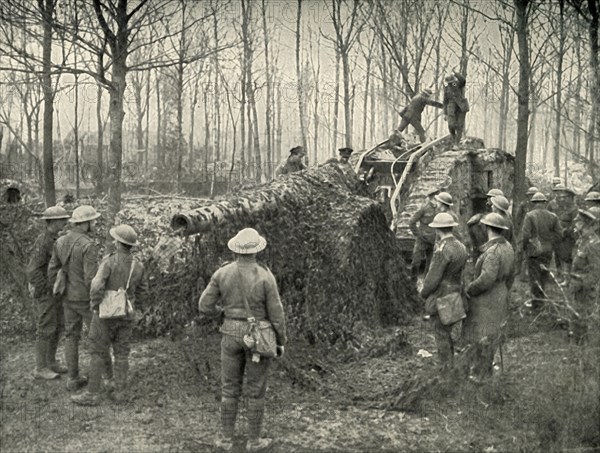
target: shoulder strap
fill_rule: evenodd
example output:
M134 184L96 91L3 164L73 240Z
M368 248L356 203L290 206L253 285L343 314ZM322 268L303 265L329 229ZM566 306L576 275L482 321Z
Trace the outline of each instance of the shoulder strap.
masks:
M242 275L240 271L239 265L236 261L236 268L240 282L240 284L242 287L242 296L247 313L247 318L249 323L255 323L256 321L252 312L249 305L246 295L247 294L244 287L243 279Z
M135 259L132 258L131 267L130 265L130 270L126 286L125 291L127 291L129 287L130 281L132 274L135 262Z
M65 262L62 266L62 268L66 268L70 260L74 247L79 240L81 238L77 238L73 243L70 248L68 253L67 258Z

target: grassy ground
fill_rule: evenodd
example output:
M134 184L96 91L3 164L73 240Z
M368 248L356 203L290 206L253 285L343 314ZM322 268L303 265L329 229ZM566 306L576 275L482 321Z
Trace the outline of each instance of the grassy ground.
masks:
M598 388L586 349L570 344L565 330L552 330L539 319L532 324L534 318L515 309L513 313L513 336L504 347L504 370L481 387L464 381L443 395L424 395L421 408L415 413L384 410L392 396L413 375L426 376L437 372L434 340L426 324L417 318L407 328L382 330L376 337L365 338L363 348L353 354L315 348L306 344L291 343L286 361L276 362L271 373L264 431L279 440L271 451L281 452L462 451L591 451L598 446L597 405ZM189 329L176 339L163 338L135 343L131 357L132 403L118 406L106 399L98 408L82 408L71 404L63 381L42 382L31 379L34 363L33 342L3 341L1 352L1 420L0 443L3 452L210 452L219 427L218 400L219 378L219 334L199 335L199 331ZM245 411L242 407L237 429L236 448L243 452L246 429ZM87 369L88 358L84 349L81 368ZM434 353L432 357L417 355L421 349Z

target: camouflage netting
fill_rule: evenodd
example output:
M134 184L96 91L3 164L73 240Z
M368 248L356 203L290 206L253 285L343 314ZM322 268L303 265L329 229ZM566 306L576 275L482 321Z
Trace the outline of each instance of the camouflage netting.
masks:
M376 201L360 196L356 176L351 170L337 166L326 166L297 174L287 175L268 184L240 191L215 202L202 202L203 206L173 216L172 227L186 235L196 235L185 264L172 274L168 287L153 285L156 297L152 299L141 324L151 331L159 331L157 319L175 325L188 321L197 313L197 298L212 274L225 260L233 258L227 247L227 241L243 227L254 227L267 238L269 246L258 258L270 267L277 278L292 334L302 333L310 341L351 344L355 334L365 328L400 323L413 313L417 303L416 292L408 277L393 235L387 225L382 207ZM185 297L175 297L174 291Z

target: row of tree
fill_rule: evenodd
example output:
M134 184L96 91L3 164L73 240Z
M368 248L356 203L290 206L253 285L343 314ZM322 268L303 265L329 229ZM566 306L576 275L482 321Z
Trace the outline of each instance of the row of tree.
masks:
M472 108L468 118L468 134L483 137L488 146L497 146L516 153L516 194L522 193L527 169L552 167L554 174L568 177L569 162L581 161L596 175L600 67L598 57L599 0L500 0L493 2L463 0L424 2L416 0L293 0L275 3L264 0L88 0L5 0L0 6L0 124L42 170L46 203L56 202L53 169L58 161L74 158L76 168L91 157L81 152L83 137L95 143L96 182L98 190L108 190L110 217L120 209L123 160L135 159L146 169L170 170L179 190L187 171L216 171L211 163L226 161L239 177L261 181L272 177L277 163L286 157L288 148L302 143L313 163L332 156L339 145L365 149L385 139L398 122L398 113L410 98L425 87L431 87L440 99L444 74L454 69L466 75ZM71 154L55 150L57 108L70 121ZM442 115L435 110L425 115L430 135L437 136L446 133ZM90 122L90 89L94 92L95 127ZM68 90L70 103L65 103L64 90Z

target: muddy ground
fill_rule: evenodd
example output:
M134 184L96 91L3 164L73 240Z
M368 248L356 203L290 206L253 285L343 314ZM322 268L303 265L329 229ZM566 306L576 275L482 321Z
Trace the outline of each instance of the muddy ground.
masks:
M522 308L525 287L521 283L513 290L511 336L503 351L503 369L482 386L467 382L456 383L456 389L443 395L424 395L420 407L410 412L385 409L406 382L416 375L425 377L437 372L435 344L428 325L417 316L408 326L384 330L364 339L362 349L351 352L291 342L286 360L275 362L271 372L264 432L278 440L271 452L467 451L480 452L511 451L593 451L597 426L587 426L588 418L577 413L583 409L575 407L573 413L557 414L554 404L588 398L589 388L583 384L582 349L569 341L566 330L553 325L551 317L534 317ZM3 452L210 452L219 428L219 335L214 329L188 328L176 337L140 341L133 345L131 357L131 403L118 406L106 398L98 408L72 406L64 386L66 379L47 382L32 380L31 373L34 367L33 341L16 338L3 338L1 353L1 420L0 443ZM244 451L246 420L243 407L237 424L236 451ZM84 371L89 360L84 347L82 365ZM426 358L422 350L433 354Z

